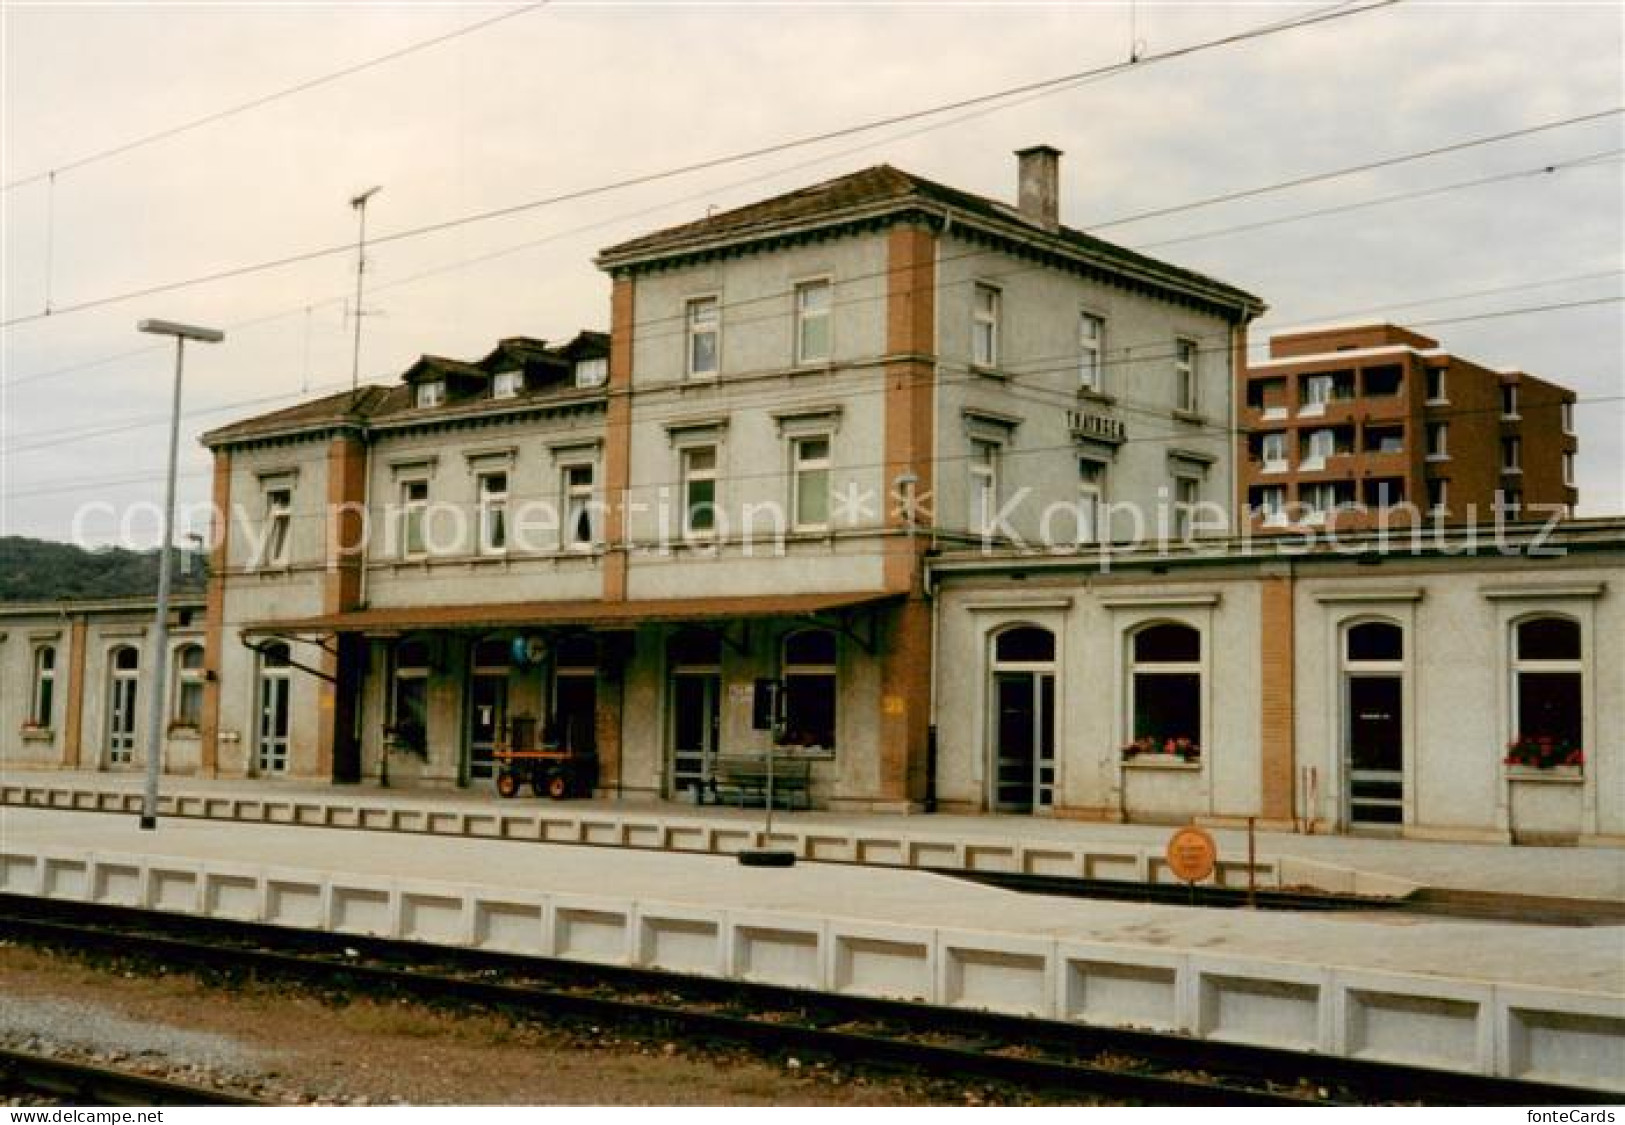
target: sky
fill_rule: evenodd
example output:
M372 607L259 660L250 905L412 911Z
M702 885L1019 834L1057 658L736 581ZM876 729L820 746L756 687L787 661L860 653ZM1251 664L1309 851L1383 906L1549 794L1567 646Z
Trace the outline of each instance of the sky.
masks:
M31 4L0 0L4 100L0 208L0 534L149 547L158 539L174 349L135 328L149 316L224 329L226 341L187 349L178 492L185 534L208 497L209 457L195 439L212 426L349 386L358 192L381 185L370 205L361 381L393 381L422 353L477 359L505 335L565 340L581 328L608 328L609 279L591 261L602 246L882 162L994 198L1015 198L1015 149L1043 142L1062 149L1062 221L1244 287L1271 305L1252 333L1257 358L1271 330L1299 323L1383 319L1415 326L1461 356L1550 378L1578 391L1580 515L1625 513L1624 118L1620 114L1243 200L1123 224L1114 219L1616 108L1625 103L1625 21L1620 4L1403 3L1164 61L1157 55L1307 13L1354 4L600 4ZM608 191L619 182L1129 60L1097 79ZM125 300L124 295L288 258L303 260ZM493 210L508 214L411 237L393 236Z

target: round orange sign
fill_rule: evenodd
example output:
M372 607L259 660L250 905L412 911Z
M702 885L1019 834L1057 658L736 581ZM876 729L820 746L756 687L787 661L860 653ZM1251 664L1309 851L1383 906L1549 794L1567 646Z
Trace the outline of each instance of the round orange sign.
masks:
M1205 880L1213 873L1217 858L1217 848L1214 840L1208 832L1195 826L1187 826L1176 831L1169 840L1165 854L1168 865L1176 877L1188 883L1196 883Z

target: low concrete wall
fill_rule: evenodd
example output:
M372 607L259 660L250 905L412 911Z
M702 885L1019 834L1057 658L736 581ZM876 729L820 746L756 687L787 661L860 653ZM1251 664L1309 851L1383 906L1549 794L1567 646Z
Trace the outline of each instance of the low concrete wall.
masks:
M801 859L911 868L936 868L1175 883L1160 849L1057 841L974 840L906 831L901 820L896 830L815 825L776 828L770 838L762 829L740 821L708 821L629 812L569 811L567 805L529 813L482 806L468 809L423 808L310 796L220 796L181 794L159 796L159 816L526 841L724 855L769 845L794 851ZM0 784L0 805L137 814L142 800L139 792L104 790L52 783ZM1249 870L1245 860L1221 860L1210 882L1221 886L1247 887ZM1278 865L1268 859L1255 863L1257 885L1271 888L1282 884Z
M1191 1036L1625 1091L1625 997L1367 971L1117 944L1057 941L1030 935L883 924L787 912L732 910L603 896L564 895L232 863L182 861L58 848L0 850L0 893L138 907L428 943L657 969L1101 1025L1143 1028Z

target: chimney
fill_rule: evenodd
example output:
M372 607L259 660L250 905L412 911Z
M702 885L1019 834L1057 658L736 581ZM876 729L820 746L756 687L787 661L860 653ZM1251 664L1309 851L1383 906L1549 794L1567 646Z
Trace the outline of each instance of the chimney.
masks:
M1047 145L1038 145L1016 151L1018 162L1018 210L1025 216L1053 232L1059 228L1059 160L1062 151Z

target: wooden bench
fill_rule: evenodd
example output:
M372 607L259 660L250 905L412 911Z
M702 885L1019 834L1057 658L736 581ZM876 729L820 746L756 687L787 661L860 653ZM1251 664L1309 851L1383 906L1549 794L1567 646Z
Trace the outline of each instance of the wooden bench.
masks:
M712 796L719 804L726 799L743 807L748 803L766 805L768 784L768 763L765 756L719 757L715 759L710 785ZM799 807L810 808L811 761L804 759L775 756L772 763L773 798L775 804L787 808Z

